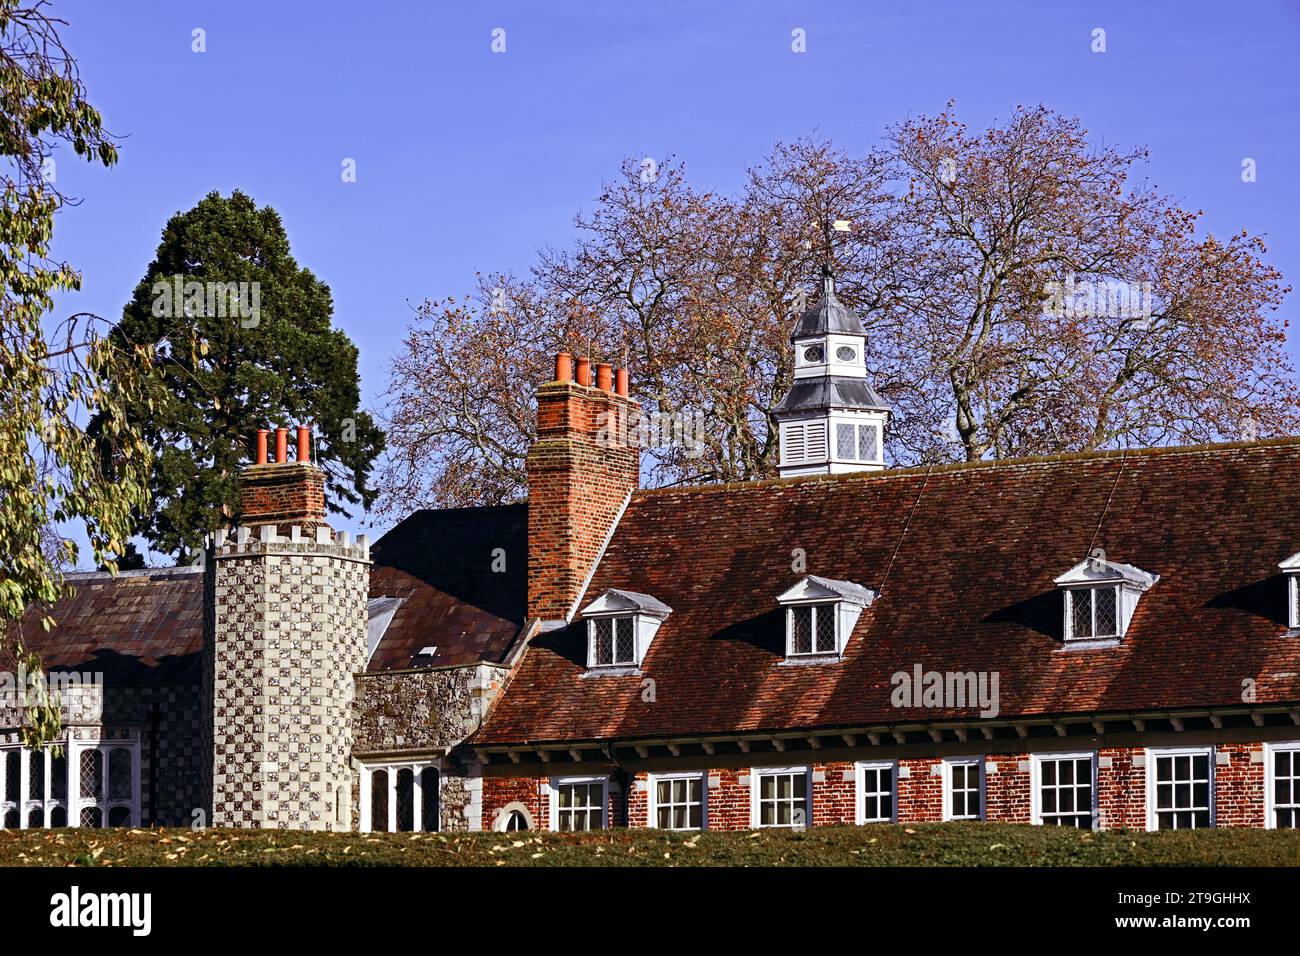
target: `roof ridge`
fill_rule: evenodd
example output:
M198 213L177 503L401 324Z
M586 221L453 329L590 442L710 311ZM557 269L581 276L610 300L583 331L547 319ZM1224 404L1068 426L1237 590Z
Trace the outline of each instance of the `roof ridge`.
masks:
M180 565L176 566L123 570L115 572L101 570L87 571L75 571L65 572L63 576L65 580L81 581L102 579L107 580L116 580L122 578L151 577L178 574L186 575L202 573L203 568L195 565Z
M633 492L633 497L687 493L713 493L744 489L752 489L808 483L888 480L894 478L921 477L932 474L1005 468L1021 468L1079 461L1113 459L1121 461L1169 456L1205 454L1247 449L1300 446L1300 435L1245 441L1163 446L1062 453L1007 459L992 459L926 464L868 472L863 471L834 475L808 475L717 483L640 488Z

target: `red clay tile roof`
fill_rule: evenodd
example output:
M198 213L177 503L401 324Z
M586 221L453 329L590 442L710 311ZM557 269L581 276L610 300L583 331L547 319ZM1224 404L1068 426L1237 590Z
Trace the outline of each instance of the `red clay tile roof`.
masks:
M441 666L502 660L521 630L526 603L527 505L416 512L373 545L370 597L404 597L370 663L370 670ZM101 672L107 684L121 686L198 683L201 675L203 577L195 568L173 568L124 573L115 578L101 572L72 575L74 594L48 611L58 625L47 633L39 629L40 612L33 606L24 619L21 630L29 648L40 653L47 668ZM495 547L505 550L506 571L491 571ZM426 645L439 648L435 656L414 657Z
M643 676L584 676L585 630L581 624L535 637L475 743L532 743L872 725L975 717L975 710L897 709L891 706L891 675L920 663L926 670L999 672L1002 717L1242 704L1243 680L1253 679L1260 702L1300 700L1300 637L1286 637L1286 587L1276 563L1300 550L1300 441L1102 454L679 490L642 491L634 495L587 592L618 588L648 593L674 609L654 638L641 671L654 681L654 701L643 700ZM1061 597L1052 580L1096 549L1162 577L1141 599L1127 637L1117 648L1091 650L1063 649ZM783 667L783 620L774 598L803 575L791 568L793 548L807 553L807 572L881 589L880 599L862 613L841 663Z

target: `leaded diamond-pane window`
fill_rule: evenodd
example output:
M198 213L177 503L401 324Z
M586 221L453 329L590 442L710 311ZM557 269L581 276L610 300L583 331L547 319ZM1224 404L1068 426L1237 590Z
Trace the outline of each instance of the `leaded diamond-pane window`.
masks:
M791 620L791 654L807 654L812 652L812 627L813 607L795 607L790 610Z
M86 749L81 752L80 759L80 797L96 799L102 795L102 778L103 754L97 749Z
M130 751L124 748L114 748L109 755L109 799L114 801L121 800L130 800L132 795L132 755Z
M837 458L844 460L853 460L857 457L856 452L855 425L841 423L836 425L836 440Z
M620 617L592 618L590 623L592 666L634 665L636 661L635 650L635 618L631 615Z
M1119 633L1118 587L1111 585L1073 589L1067 592L1070 610L1070 639L1117 637Z
M80 815L80 826L88 828L101 828L103 816L99 807L95 806L88 806L82 808Z
M836 604L831 604L793 606L788 609L788 654L793 655L834 654L838 650L836 638Z
M44 751L33 751L29 757L28 786L28 800L43 800L45 795L45 759L46 755Z
M882 458L879 443L879 430L875 425L861 424L858 426L859 442L859 458L864 461L878 461Z

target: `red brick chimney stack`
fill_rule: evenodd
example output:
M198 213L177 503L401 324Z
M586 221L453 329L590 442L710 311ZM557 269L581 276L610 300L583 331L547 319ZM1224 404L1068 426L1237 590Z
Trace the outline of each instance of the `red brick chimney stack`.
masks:
M275 429L275 461L268 462L267 429L259 429L257 436L257 452L255 463L245 468L241 475L241 508L240 523L247 526L274 524L286 534L288 528L295 525L306 531L325 525L324 474L310 462L310 428L300 425L297 429L296 461L288 461L288 428Z
M552 622L567 619L614 525L639 481L639 448L629 428L630 414L640 406L628 397L628 371L617 370L618 391L609 364L597 366L596 385L591 386L591 359L580 356L576 362L576 381L569 380L570 355L562 353L556 357L556 379L539 387L537 394L537 437L526 460L529 493L528 532L529 545L528 616Z

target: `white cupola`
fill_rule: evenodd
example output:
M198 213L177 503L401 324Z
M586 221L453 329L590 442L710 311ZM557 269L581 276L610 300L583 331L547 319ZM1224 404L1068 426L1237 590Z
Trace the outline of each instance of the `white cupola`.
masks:
M779 472L781 477L880 470L884 468L883 446L889 408L867 381L865 359L866 334L857 315L835 297L833 276L828 266L823 269L823 293L819 302L800 316L791 334L795 356L794 385L773 410L779 429Z

